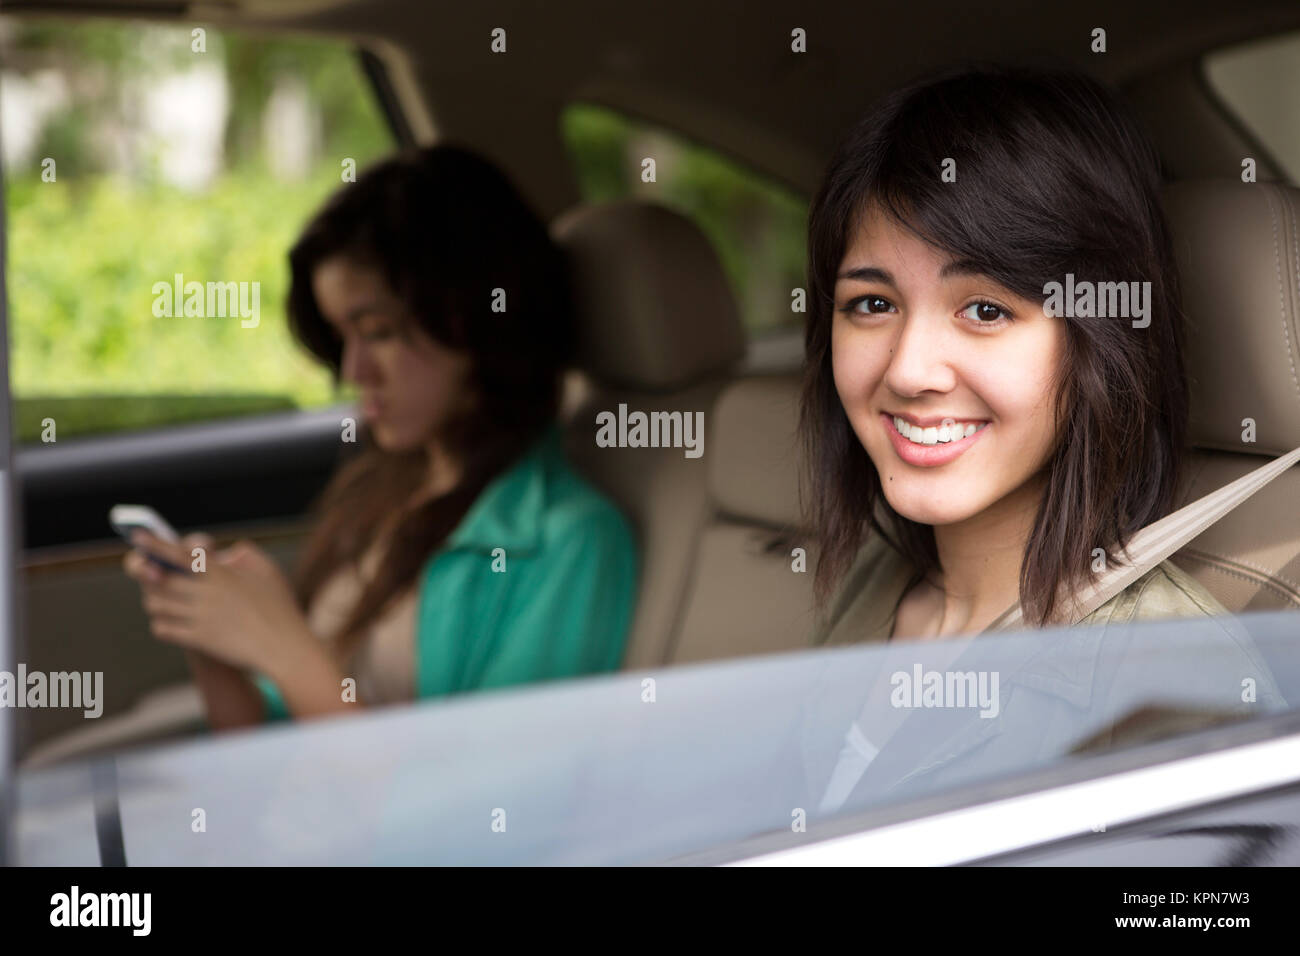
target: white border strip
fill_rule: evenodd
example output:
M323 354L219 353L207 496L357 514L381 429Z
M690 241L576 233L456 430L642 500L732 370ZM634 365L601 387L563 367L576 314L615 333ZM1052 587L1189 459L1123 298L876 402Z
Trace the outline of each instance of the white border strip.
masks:
M740 866L939 866L968 862L1114 826L1286 784L1300 780L1300 734L1196 756L1074 784L826 840L808 846L773 852L726 864Z

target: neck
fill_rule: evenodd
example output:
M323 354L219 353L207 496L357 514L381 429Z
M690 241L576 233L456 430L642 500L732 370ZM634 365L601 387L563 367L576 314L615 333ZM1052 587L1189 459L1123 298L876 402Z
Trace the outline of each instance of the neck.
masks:
M962 522L934 527L936 546L942 572L943 595L939 634L944 635L982 630L1019 599L1019 576L1026 546L1032 530L1043 488L1042 479L1035 478L976 515Z
M454 488L461 479L463 471L463 461L440 440L435 439L426 446L427 465L425 479L418 495L423 498L432 498L446 493Z

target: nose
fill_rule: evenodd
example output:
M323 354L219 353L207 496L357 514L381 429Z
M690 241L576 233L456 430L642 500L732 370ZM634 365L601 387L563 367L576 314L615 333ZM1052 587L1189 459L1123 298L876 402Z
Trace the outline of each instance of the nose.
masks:
M898 331L892 343L892 352L885 376L885 383L895 394L905 397L913 397L928 391L944 393L951 391L956 385L955 363L959 358L959 351L962 346L953 332L951 324L941 316L915 312L898 324Z
M358 385L372 384L377 376L377 366L370 355L365 343L355 336L347 336L344 341L340 369L340 377L346 382Z

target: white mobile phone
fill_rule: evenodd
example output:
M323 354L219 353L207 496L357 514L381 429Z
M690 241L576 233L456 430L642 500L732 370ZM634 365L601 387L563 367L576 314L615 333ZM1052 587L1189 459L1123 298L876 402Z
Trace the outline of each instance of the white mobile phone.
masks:
M130 544L133 530L142 529L165 541L173 543L179 541L179 535L155 510L147 506L119 504L110 509L109 521L114 530ZM167 570L178 571L186 570L152 554L147 556L150 560Z
M155 510L147 506L119 504L110 509L109 521L115 531L129 541L132 533L137 528L145 530L163 540L174 543L179 540L179 535Z

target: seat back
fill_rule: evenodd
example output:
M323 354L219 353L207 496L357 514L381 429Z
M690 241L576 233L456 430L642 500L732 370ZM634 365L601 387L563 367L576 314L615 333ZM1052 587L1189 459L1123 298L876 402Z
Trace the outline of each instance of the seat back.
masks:
M638 531L641 560L639 595L623 663L628 669L663 665L680 622L683 603L689 588L701 531L707 517L706 468L713 453L713 403L745 351L745 337L731 289L712 245L691 221L662 207L636 200L581 207L561 217L552 228L556 239L568 255L573 274L580 339L579 367L588 379L586 393L566 422L566 448L577 469L621 506ZM628 419L635 413L680 413L679 425L703 417L702 454L692 458L685 447L607 447L602 444L602 418ZM675 436L685 443L686 434L680 427Z
M1189 503L1300 444L1300 191L1278 184L1217 180L1180 182L1167 188L1164 198L1181 275L1184 306L1188 319L1188 369L1192 384L1190 436L1193 449L1178 506ZM1172 558L1233 612L1300 608L1300 468L1291 468L1177 552Z
M799 507L797 431L799 384L797 376L765 376L738 380L721 392L714 409L714 450L708 468L708 514L700 535L690 589L685 600L683 618L668 658L675 664L751 654L781 652L807 647L813 626L812 580L816 555L813 540L804 529Z

